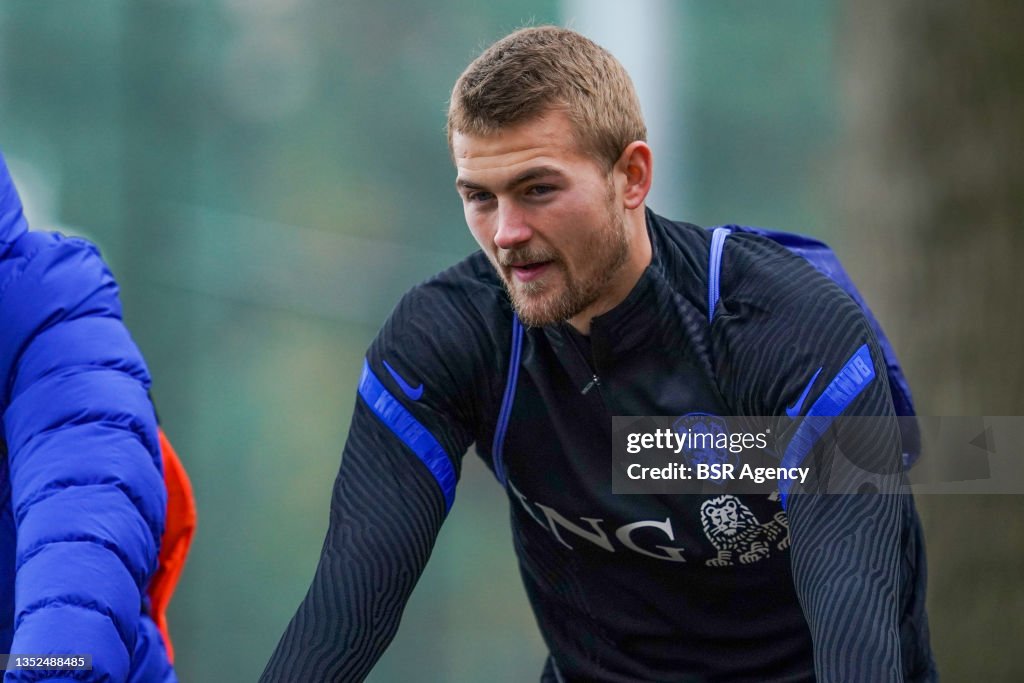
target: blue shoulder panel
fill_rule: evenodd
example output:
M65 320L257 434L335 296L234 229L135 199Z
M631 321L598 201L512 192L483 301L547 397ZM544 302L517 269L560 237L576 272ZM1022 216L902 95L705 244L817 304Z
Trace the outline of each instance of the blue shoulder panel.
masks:
M831 424L870 383L876 376L868 345L865 343L850 357L808 411L790 442L782 459L781 467L786 468L798 467ZM780 480L780 494L783 508L787 508L788 496L791 485L790 480Z
M713 229L710 261L709 284L709 321L713 319L715 305L718 301L722 244L730 232L755 234L770 239L803 258L819 271L839 285L860 307L880 346L886 366L888 384L897 416L911 418L916 415L911 390L893 348L880 324L835 254L826 244L816 239L797 234L739 225L728 225ZM903 445L903 459L905 468L910 468L920 455L921 447L919 428L916 419L900 419L900 428Z
M364 366L358 389L359 394L378 417L405 445L409 447L431 472L441 489L446 505L446 513L450 510L454 500L456 477L454 468L443 447L429 431L387 389L371 369L368 362L364 360Z

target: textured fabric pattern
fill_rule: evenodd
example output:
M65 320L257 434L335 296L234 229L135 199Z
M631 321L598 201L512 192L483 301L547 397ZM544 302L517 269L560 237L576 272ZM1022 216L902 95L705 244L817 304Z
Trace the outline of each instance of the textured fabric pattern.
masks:
M445 502L436 481L420 460L404 444L395 449L396 436L384 426L360 398L356 406L350 436L334 488L329 528L316 574L307 595L289 625L260 680L287 683L295 681L360 681L366 676L397 630L402 610L428 557L445 514Z
M648 215L653 261L624 302L593 320L588 339L563 324L524 330L520 370L503 455L515 547L526 590L562 680L622 682L644 680L772 681L933 680L923 605L924 569L919 525L911 500L884 488L879 495L842 498L792 491L789 516L777 496L695 490L693 495L612 495L608 448L612 415L775 415L783 449L796 423L786 409L798 403L805 414L854 354L864 347L876 366L880 355L856 303L798 257L758 236L736 236L726 246L718 315L709 326L707 295L708 232ZM360 681L386 645L443 517L442 490L418 457L359 402L332 500L331 526L314 583L272 659L264 680ZM488 466L509 363L512 317L506 296L485 257L480 252L404 296L370 349L366 362L396 400L440 443L456 468L471 441ZM845 408L849 415L879 415L878 428L861 435L833 429L812 444L809 456L828 464L839 448L857 454L864 471L900 472L901 463L888 389L882 381L870 381ZM385 360L414 391L410 397L383 367ZM857 468L848 468L849 484L857 485Z
M175 681L153 623L142 615L144 587L154 569L167 501L160 468L156 420L148 396L149 378L145 363L122 323L117 285L94 247L85 241L27 231L18 199L0 157L0 424L6 454L0 467L0 651L31 654L92 654L93 671L60 674L36 671L6 672L4 683L58 677L78 680Z
M815 667L820 681L902 681L904 673L900 653L900 602L893 599L901 587L901 552L904 545L904 509L911 499L896 494L903 465L899 437L888 388L883 357L859 307L810 266L778 253L776 244L748 236L734 234L725 250L725 273L737 273L730 286L727 274L723 305L713 325L716 343L724 348L743 349L721 364L719 375L725 395L737 398L736 414L784 415L785 407L796 403L806 383L820 367L801 412L810 413L825 391L855 351L868 342L875 376L843 411L843 415L891 417L870 422L874 429L852 428L843 420L816 445L819 465L842 490L857 491L868 473L888 476L870 477L871 483L889 487L877 495L792 495L787 512L791 531L793 579L814 640ZM778 432L795 431L787 419L779 418ZM846 467L832 460L840 446ZM771 343L752 343L753 331ZM771 277L774 272L784 268L787 278Z

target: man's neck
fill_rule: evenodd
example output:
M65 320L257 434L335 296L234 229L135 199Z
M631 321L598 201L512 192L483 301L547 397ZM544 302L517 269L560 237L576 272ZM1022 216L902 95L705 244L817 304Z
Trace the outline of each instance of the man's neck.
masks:
M635 209L628 211L625 217L625 223L629 241L629 253L627 259L608 285L607 291L592 304L568 321L576 330L585 335L589 335L593 319L615 308L629 295L652 260L652 249L650 237L647 227L645 206L641 205Z

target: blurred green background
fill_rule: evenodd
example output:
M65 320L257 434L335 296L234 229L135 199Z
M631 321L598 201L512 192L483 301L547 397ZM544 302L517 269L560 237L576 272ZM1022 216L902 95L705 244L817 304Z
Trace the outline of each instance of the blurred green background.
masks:
M182 681L251 681L257 678L313 575L364 350L402 292L475 248L463 222L443 133L447 95L460 70L487 44L524 23L564 23L584 31L619 55L636 79L648 118L656 163L654 210L704 225L738 222L806 232L833 241L886 326L910 373L922 414L1021 414L1024 407L1024 293L1018 273L1024 216L1024 56L1015 27L1024 26L1021 4L911 1L635 2L528 0L490 4L455 0L334 3L310 0L0 1L0 142L35 227L85 235L99 244L121 283L127 321L150 364L160 417L191 472L201 524L170 614ZM516 574L504 496L476 458L470 454L453 509L394 641L370 681L536 681L545 653ZM947 680L1024 681L1024 665L1014 649L1024 631L1024 512L1020 497L921 496L930 550L933 645Z

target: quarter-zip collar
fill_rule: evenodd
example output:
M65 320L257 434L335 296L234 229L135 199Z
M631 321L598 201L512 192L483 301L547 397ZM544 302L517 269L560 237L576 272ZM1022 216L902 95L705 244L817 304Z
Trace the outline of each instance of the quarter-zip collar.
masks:
M646 225L651 246L651 261L625 299L610 310L592 319L589 336L594 370L599 377L602 369L617 354L630 352L658 341L658 311L670 306L672 302L664 299L671 298L671 288L657 286L665 279L663 260L663 227L657 225L655 215L647 208L646 215ZM567 323L544 327L547 336L556 346L563 347L573 346L572 341L564 337L570 333L564 329ZM578 355L579 351L575 348L565 350Z

